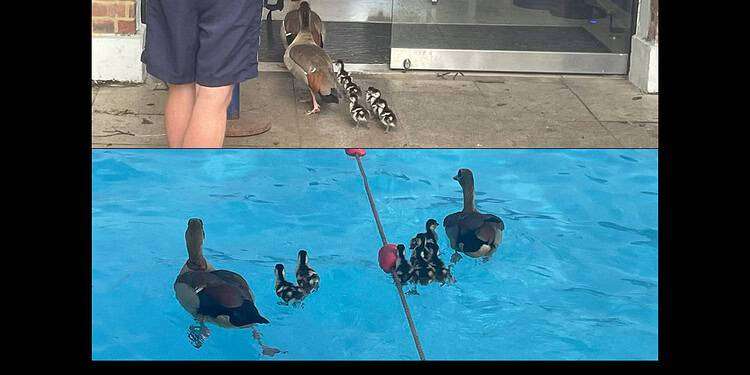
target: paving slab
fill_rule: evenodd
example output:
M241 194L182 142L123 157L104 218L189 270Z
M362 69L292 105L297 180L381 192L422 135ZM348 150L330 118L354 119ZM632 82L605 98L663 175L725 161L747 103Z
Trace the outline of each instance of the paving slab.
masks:
M634 148L658 148L658 124L651 122L602 122L602 125L606 127L618 140L623 147Z
M97 94L97 99L93 106L93 112L115 115L128 114L163 115L166 101L167 93L166 89L153 89L154 85L145 84L134 86L105 86L100 88Z
M432 93L424 95L415 95L409 92L396 92L391 95L402 110L394 109L400 120L399 128L408 133L409 146L414 147L501 147L497 134L498 128L495 120L496 112L482 102L476 100L478 94L466 95L458 95L447 93Z
M612 134L597 121L568 121L546 120L519 120L519 121L500 122L499 138L508 143L505 147L518 148L526 147L535 148L612 148L623 147L616 137Z
M501 82L475 82L489 106L495 107L499 116L504 119L521 120L542 120L575 121L592 121L596 119L586 107L564 83L560 77L552 78L544 77L539 79L522 77L510 77Z
M92 130L92 144L104 144L108 147L137 147L141 146L152 147L167 147L167 142L163 115L132 115L128 114L120 115L114 115L103 113L93 113L92 116L93 125Z
M658 122L658 95L645 94L626 79L598 79L584 78L565 76L563 81L580 99L596 117L600 121L611 121Z

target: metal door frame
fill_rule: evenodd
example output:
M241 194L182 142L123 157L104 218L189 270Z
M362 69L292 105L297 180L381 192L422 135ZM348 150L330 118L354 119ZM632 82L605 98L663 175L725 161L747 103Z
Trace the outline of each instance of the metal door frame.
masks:
M407 48L396 48L391 45L390 69L397 69L463 71L505 72L534 73L601 74L623 75L628 73L630 53L558 52L540 51L482 50L460 49ZM632 0L632 14L629 37L634 34L639 0ZM397 31L395 21L392 25L392 33ZM396 15L392 13L392 19L395 20ZM393 12L397 11L394 6ZM432 3L437 4L437 0Z

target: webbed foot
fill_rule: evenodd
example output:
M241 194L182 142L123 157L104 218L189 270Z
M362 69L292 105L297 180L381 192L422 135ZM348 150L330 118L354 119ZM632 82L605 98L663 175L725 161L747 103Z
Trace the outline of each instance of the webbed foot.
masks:
M411 289L406 292L405 291L405 295L419 295L418 291L417 291L416 287L412 289Z
M209 328L202 322L198 325L193 325L189 326L188 331L188 337L191 344L193 346L197 349L201 348L210 335L211 333Z
M282 351L276 348L271 347L261 344L262 354L262 355L272 357L277 354L286 354L289 352L287 351Z

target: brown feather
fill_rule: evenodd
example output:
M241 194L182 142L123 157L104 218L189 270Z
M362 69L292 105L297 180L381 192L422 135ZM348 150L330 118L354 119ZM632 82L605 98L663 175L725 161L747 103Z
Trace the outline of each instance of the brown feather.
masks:
M237 287L226 284L220 284L213 286L209 286L203 289L202 293L204 293L222 306L228 308L235 308L241 306L243 303L243 299Z
M324 72L320 71L315 71L317 72L309 73L307 77L308 81L308 85L314 93L319 93L325 79Z

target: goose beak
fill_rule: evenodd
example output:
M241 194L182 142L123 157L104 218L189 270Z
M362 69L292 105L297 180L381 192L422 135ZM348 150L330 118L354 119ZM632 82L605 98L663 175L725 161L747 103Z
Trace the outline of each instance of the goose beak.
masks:
M451 178L457 181L459 181L459 176L457 175L455 176L454 176Z

